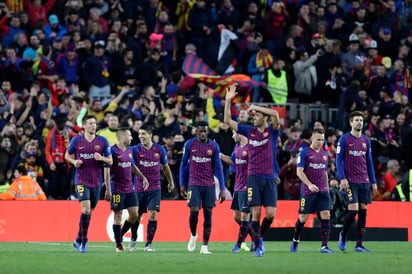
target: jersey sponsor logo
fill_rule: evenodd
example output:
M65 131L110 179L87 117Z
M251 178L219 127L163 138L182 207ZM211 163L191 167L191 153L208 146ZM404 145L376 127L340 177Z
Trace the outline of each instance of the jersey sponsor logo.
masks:
M94 154L82 153L79 154L80 158L87 159L92 159L94 158Z
M325 169L326 165L324 164L320 164L310 163L309 166L310 167L314 169Z
M207 155L211 156L213 152L210 148L208 151L207 149Z
M247 164L247 160L239 159L237 158L235 162L237 162L235 163L239 165L240 164Z
M211 162L211 158L201 157L193 156L192 159L194 162L199 163L204 163Z
M350 150L349 153L349 155L356 156L354 157L364 156L367 154L365 153L367 152L363 151Z
M158 162L148 161L142 161L142 160L138 163L141 165L145 167L150 167L157 166L158 164Z
M249 140L249 144L255 147L261 146L266 144L268 141L268 139L265 139L261 141L253 140Z
M120 162L122 163L118 163L118 166L123 168L127 168L131 166L131 162Z

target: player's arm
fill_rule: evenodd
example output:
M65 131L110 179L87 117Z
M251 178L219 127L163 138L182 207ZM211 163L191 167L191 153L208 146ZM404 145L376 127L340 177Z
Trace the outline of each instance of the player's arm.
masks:
M302 182L308 187L311 192L318 192L319 190L317 186L315 185L309 180L304 172L304 168L302 167L297 167L297 175Z
M174 182L173 178L172 173L168 164L167 164L163 166L163 171L168 181L168 191L171 192L173 191L174 187Z
M344 190L348 190L349 184L346 178L346 176L344 166L345 146L346 138L342 136L339 140L337 149L336 154L336 167L338 178L340 179L341 185Z
M257 105L251 105L248 110L249 112L251 111L255 111L263 113L263 114L271 116L272 120L272 125L274 129L278 129L279 127L279 121L280 121L278 112L275 110L271 108L259 106Z
M74 151L75 153L75 146L77 139L78 138L74 138L70 143L68 148L65 153L65 157L64 155L65 160L76 168L79 168L82 164L83 163L82 160L77 160L76 161Z
M180 167L179 174L179 182L181 189L181 194L184 198L187 195L186 190L187 174L187 170L189 163L189 157L190 151L189 146L189 142L186 142L184 146L184 149Z
M221 160L225 163L229 165L233 165L235 163L232 161L232 157L224 154L222 153L220 153ZM234 154L233 152L232 155Z
M149 184L148 180L140 170L135 164L132 164L132 173L136 175L138 177L143 181L143 189L146 190L148 188Z
M326 182L328 191L329 193L329 182L327 168L325 172L325 176L326 180L325 178Z
M225 190L225 184L223 172L223 169L220 156L220 148L218 144L216 143L214 144L215 148L215 151L213 157L214 164L216 169L217 176L219 181L219 186L220 190L219 195L219 199L221 203L226 199Z
M372 184L372 196L376 194L377 190L377 185L374 168L371 149L371 144L369 138L367 143L368 145L368 149L366 157L367 157L367 163L368 175L370 180Z
M104 147L103 150L103 155L97 152L94 153L94 156L97 161L102 161L107 165L111 166L113 164L112 153L108 142L106 138L103 138Z
M111 176L110 174L111 168L109 167L104 167L104 180L106 188L105 195L105 199L106 201L110 201L112 193L111 191L111 187L110 180Z
M229 125L229 127L236 131L238 130L238 123L231 118L231 104L232 100L236 95L236 86L233 86L233 85L226 89L225 105L224 112L224 123L228 125Z

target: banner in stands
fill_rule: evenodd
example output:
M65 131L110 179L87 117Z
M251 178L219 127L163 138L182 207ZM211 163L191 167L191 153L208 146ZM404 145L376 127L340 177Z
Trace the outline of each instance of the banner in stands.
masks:
M0 242L24 242L28 241L67 242L73 241L77 234L80 215L80 204L76 201L0 201ZM189 209L184 201L161 201L161 210L158 216L158 226L154 241L186 241L190 238L189 221ZM408 228L408 240L412 242L412 218L408 218L412 210L412 202L376 202L368 206L367 227L402 228ZM213 217L211 241L236 241L238 232L238 225L233 220L230 202L228 201L218 205L213 211ZM93 214L89 229L89 241L108 241L113 240L112 226L113 216L109 202L100 201ZM298 216L298 201L279 201L276 217L272 227L293 227ZM145 214L139 229L139 240L143 241L146 237L147 214ZM202 240L203 217L202 211L199 217L198 234ZM306 227L312 227L314 215L308 221ZM128 213L124 212L123 222ZM125 241L131 236L126 234ZM289 242L290 238L284 240Z

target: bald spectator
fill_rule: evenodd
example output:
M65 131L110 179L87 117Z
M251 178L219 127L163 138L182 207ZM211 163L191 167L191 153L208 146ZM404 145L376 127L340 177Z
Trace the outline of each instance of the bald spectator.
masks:
M384 200L390 200L391 198L391 194L393 190L396 186L398 181L401 177L399 173L400 169L400 166L398 160L394 159L392 159L387 162L387 171L383 177L382 176L383 181L385 184L385 191L382 196Z

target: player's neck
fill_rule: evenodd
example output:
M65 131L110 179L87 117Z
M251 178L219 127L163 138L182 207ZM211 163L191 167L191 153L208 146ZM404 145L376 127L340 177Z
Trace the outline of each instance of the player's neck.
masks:
M356 137L359 138L361 137L362 133L361 131L357 131L351 130L351 134Z
M313 151L318 152L320 151L320 147L319 149L317 149L311 146L310 147Z
M117 144L118 148L123 151L127 150L126 149L126 146L123 144Z
M86 140L90 142L94 140L96 135L95 134L91 134L87 132L86 131L84 135Z
M152 147L153 143L154 142L150 142L145 145L144 146L143 144L144 148L149 149Z
M248 144L248 139L244 138L242 138L239 142L240 146L242 146L242 147Z
M268 128L268 124L266 123L261 126L256 128L261 132L263 132Z

